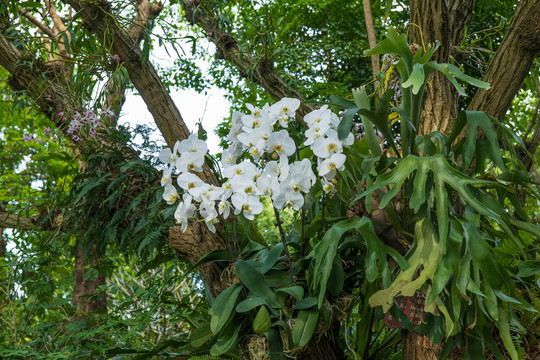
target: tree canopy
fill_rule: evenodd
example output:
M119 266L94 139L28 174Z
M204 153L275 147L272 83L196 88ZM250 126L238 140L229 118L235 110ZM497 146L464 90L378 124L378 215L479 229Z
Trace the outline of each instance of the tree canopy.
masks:
M535 359L540 345L539 177L537 172L540 138L540 4L536 1L428 0L351 2L342 0L260 1L176 0L167 1L45 0L0 3L0 296L0 358L175 359L345 359ZM169 92L187 88L207 93L214 85L226 91L232 112L215 131L221 138L222 154L208 154L205 142L208 129L202 121L197 132L191 134ZM152 114L151 123L131 127L122 124L122 109L128 92L136 94ZM165 63L154 56L158 49L169 57Z

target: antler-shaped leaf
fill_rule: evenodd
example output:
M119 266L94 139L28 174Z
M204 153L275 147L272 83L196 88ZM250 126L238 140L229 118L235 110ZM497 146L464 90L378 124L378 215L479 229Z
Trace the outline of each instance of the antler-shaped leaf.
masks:
M414 181L414 191L409 204L410 208L417 212L426 201L426 189L431 188L426 185L429 172L433 172L433 187L435 192L436 208L439 234L444 250L448 231L448 198L447 185L455 189L459 194L464 202L481 214L497 222L508 234L513 235L508 222L505 210L495 199L480 187L497 185L490 181L471 178L455 169L441 153L426 157L421 157L410 155L404 159L391 171L377 177L375 183L358 196L355 201L378 189L385 187L391 187L381 200L380 205L381 209L387 206L392 199L400 192L405 181L410 178Z

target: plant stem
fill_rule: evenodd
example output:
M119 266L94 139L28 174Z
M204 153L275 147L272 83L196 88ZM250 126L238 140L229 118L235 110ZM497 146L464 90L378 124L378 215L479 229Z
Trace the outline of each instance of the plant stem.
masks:
M288 246L284 231L282 225L282 223L280 219L279 212L275 207L273 207L275 216L276 218L276 224L274 224L278 227L284 248L286 256L288 260L289 268L291 275L292 282L295 283L295 277L293 272L293 268L290 254L288 248Z

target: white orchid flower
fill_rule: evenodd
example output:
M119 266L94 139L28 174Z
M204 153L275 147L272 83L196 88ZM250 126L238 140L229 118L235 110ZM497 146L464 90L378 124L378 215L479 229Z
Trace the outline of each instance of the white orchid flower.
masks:
M336 175L337 171L344 171L344 164L346 160L346 156L343 154L333 154L331 157L321 162L318 168L319 174L321 176L325 176L327 180L333 179Z
M304 143L302 143L306 146L309 146L313 144L315 140L316 140L322 136L324 136L330 129L330 122L329 120L326 122L324 122L314 125L306 130L305 135L306 139Z
M208 228L212 233L216 233L215 223L216 225L219 221L218 216L218 212L215 210L214 205L216 204L212 203L211 204L211 206L205 206L201 208L200 209L200 214L203 218ZM210 205L210 204L206 204L206 205Z
M172 167L169 167L164 170L161 180L161 186L165 186L169 184L172 184Z
M235 208L235 215L238 215L241 211L245 217L249 220L253 220L255 215L260 214L263 210L263 206L258 197L254 196L249 196L244 193L235 193L231 198L232 203Z
M176 166L181 173L194 171L201 172L203 164L204 164L205 156L202 152L183 152L176 162Z
M287 156L281 156L279 162L275 161L271 161L267 163L263 171L263 173L282 181L288 176L289 172L289 165Z
M330 129L325 137L320 137L315 141L311 147L315 155L319 157L324 159L329 158L332 154L339 153L343 152L343 147L342 143L338 138L337 131Z
M304 116L304 121L309 128L316 126L320 126L322 124L327 123L329 126L331 123L331 116L332 112L329 110L327 104L318 109L314 110Z
M181 224L181 228L184 233L187 229L188 223L188 219L194 216L196 209L195 205L192 202L192 196L185 194L182 202L180 202L175 212L174 217L177 223Z
M300 104L299 100L295 98L282 98L281 100L271 106L270 106L269 110L270 114L270 118L278 120L282 127L288 127L288 123L289 119L295 116L295 111L299 108Z
M271 176L267 174L264 174L258 178L257 179L256 183L262 195L266 196L270 196L274 193L275 189L279 189L279 185L278 178L275 176Z
M296 146L293 139L289 135L286 129L281 131L272 133L268 140L267 144L267 148L269 153L273 153L274 152L281 157L282 156L289 156L293 154L296 150Z
M182 154L186 152L191 152L200 153L204 156L207 152L208 148L206 142L203 140L198 139L197 134L191 134L188 138L181 141L178 147L178 151Z
M222 215L224 219L228 218L230 214L231 206L230 202L226 200L221 200L218 204L218 213Z
M309 178L305 175L301 173L293 173L291 172L286 180L282 182L282 186L286 186L286 187L291 189L296 192L301 192L308 193L311 187L311 182Z
M331 194L331 193L335 192L335 185L331 182L327 180L324 178L322 178L321 181L322 186L322 190L327 194Z
M232 189L234 193L243 193L249 196L254 196L262 194L253 178L250 174L237 175L234 180L231 184Z
M293 209L298 211L304 204L304 199L303 195L299 192L294 191L291 187L286 187L280 191L273 199L273 203L276 209L280 210L286 207L292 207Z
M160 151L159 156L160 161L168 165L171 170L174 166L179 155L178 154L178 148L180 143L177 141L174 146L172 152L170 148L166 148Z
M232 153L230 149L226 149L222 152L221 159L221 165L225 168L229 166L234 165L236 162L236 156Z
M167 184L164 188L163 199L170 205L174 204L178 199L179 197L178 193L175 187L171 184Z
M270 122L269 111L269 107L267 103L263 108L257 108L250 104L245 104L251 112L251 114L242 116L241 120L244 127L244 131L249 132L265 124L269 124Z
M305 157L302 161L298 161L294 162L290 165L289 172L294 173L300 173L306 176L310 179L312 187L314 185L317 179L317 178L312 168L312 164L310 160L306 158Z
M188 191L197 187L205 184L197 175L190 173L185 172L179 175L177 179L178 184L183 190Z

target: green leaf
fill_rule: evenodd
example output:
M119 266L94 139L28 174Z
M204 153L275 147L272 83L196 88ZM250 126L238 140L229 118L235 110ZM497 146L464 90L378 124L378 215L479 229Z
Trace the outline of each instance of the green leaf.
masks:
M280 331L274 327L269 330L265 335L268 340L269 344L269 355L272 360L287 360L288 358L284 355L283 348L283 341L281 337Z
M293 342L296 347L303 347L308 343L312 336L316 327L319 315L319 311L315 309L316 310L301 310L295 322L292 335L293 335Z
M238 339L238 335L242 326L242 322L240 319L233 317L227 324L224 329L221 335L218 339L216 343L211 347L210 352L211 355L217 356L225 354L228 351L237 343Z
M410 69L412 65L413 54L410 48L408 43L406 34L400 35L397 32L394 28L390 27L388 30L387 37L385 40L381 41L373 48L364 51L364 56L370 56L376 54L399 54L404 62L408 69Z
M210 252L206 254L202 257L195 263L188 268L184 275L188 274L195 270L200 265L210 262L215 262L224 261L228 262L232 261L232 257L230 251L222 249L218 249Z
M338 254L334 259L332 270L329 277L329 281L327 289L331 295L336 296L340 294L343 289L344 283L344 276L345 276L341 259L341 258Z
M236 307L236 312L240 313L247 312L257 307L266 303L264 299L258 296L253 296L255 295L250 294L247 298L239 303Z
M332 95L329 97L331 104L339 106L346 109L349 109L357 107L357 104L347 99L340 96L334 95Z
M393 148L396 154L400 154L394 141L393 134L389 126L388 121L388 117L390 102L394 94L394 90L388 89L379 100L377 104L376 111L374 112L367 109L362 109L358 110L359 114L369 119L379 130L385 138L390 146Z
M283 292L288 294L292 296L298 301L299 301L303 298L304 294L304 288L301 286L296 285L296 286L289 287L277 289L276 292Z
M346 138L351 132L352 125L352 121L354 117L359 109L358 107L354 107L354 108L347 109L343 115L341 120L338 126L338 136L339 140L342 140Z
M210 326L211 331L215 334L217 334L227 322L231 316L233 312L238 296L242 288L238 282L221 292L215 300L213 305L210 311L210 315L212 315Z
M268 305L276 309L281 307L278 298L268 285L265 280L261 273L258 271L247 262L243 260L238 260L235 264L235 271L241 281L248 289L251 292L255 295L265 299Z
M308 309L317 305L318 303L317 299L313 297L306 297L300 301L295 305L291 308L296 309Z
M253 327L254 331L258 334L262 334L266 332L270 329L272 324L271 321L270 315L268 310L264 305L262 306L261 306L253 322Z
M264 274L274 266L281 255L283 251L284 247L283 243L278 243L270 250L264 264L261 269L261 273Z
M208 322L203 324L196 329L191 332L189 339L191 345L195 348L203 346L206 342L214 336L210 328L210 322Z
M361 118L364 130L364 134L369 147L373 156L380 156L382 152L380 146L379 141L373 128L373 123L365 116L361 116ZM364 86L357 89L353 89L353 97L356 105L361 109L370 109L370 103Z
M416 95L424 85L425 77L424 69L424 65L419 63L414 63L413 70L406 82L402 83L402 87L407 88L412 86L412 92Z
M384 314L388 311L394 303L394 299L399 296L413 296L416 291L428 280L432 280L434 276L442 254L441 244L436 241L436 236L431 223L428 219L423 218L415 224L415 245L413 253L408 257L409 268L400 272L389 287L379 291L369 298L369 302L372 307L378 306L382 306ZM417 271L422 268L419 273Z
M518 268L519 270L517 276L522 277L527 277L536 275L540 274L540 261L536 260L531 260L527 261L522 261L518 263Z

